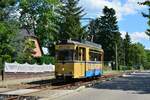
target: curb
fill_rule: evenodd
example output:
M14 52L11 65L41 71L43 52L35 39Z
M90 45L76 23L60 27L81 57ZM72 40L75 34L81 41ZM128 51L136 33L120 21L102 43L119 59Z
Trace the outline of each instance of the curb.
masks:
M86 86L82 86L78 87L78 88L74 90L70 90L63 93L57 94L55 94L48 98L42 98L38 100L53 100L63 96L71 94L76 92L80 92L82 90L86 88Z
M63 93L51 95L51 97L48 97L46 100L53 100L66 95L76 92L73 90L72 92L71 90ZM41 100L45 100L46 99L39 99Z
M81 91L81 90L86 88L86 86L81 86L76 89L74 91L78 92Z

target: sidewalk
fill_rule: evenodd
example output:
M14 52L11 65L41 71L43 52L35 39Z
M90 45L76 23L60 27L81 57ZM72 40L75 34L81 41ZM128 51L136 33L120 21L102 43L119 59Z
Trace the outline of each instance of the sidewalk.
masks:
M0 81L0 87L7 87L9 85L13 85L18 84L31 82L41 80L51 79L55 77L53 76L43 76L45 77L40 77L34 78L36 77L32 78L18 79L12 80L8 80Z

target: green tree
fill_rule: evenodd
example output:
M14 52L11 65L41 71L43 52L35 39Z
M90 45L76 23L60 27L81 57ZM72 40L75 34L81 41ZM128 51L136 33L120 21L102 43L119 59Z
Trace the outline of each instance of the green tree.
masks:
M0 21L4 21L4 19L6 19L8 17L9 13L9 11L7 11L8 7L9 9L11 5L12 7L16 2L16 0L0 0Z
M96 37L96 35L99 29L98 27L99 21L98 17L97 19L93 20L90 21L88 28L88 32L89 34L87 35L92 35L92 37L95 43ZM90 36L90 38L91 38L91 37Z
M146 59L144 63L144 69L150 69L150 50L145 50L146 54Z
M59 31L59 36L60 38L58 39L71 39L69 38L78 39L80 38L81 39L83 38L85 34L84 35L85 31L84 33L84 27L81 26L80 18L81 19L83 17L84 13L83 15L83 11L82 7L80 7L78 6L79 0L62 0L62 5L58 12L60 15L61 16L58 23L60 28Z
M44 46L50 41L54 41L57 36L57 26L55 22L57 15L55 11L59 5L59 4L58 0L20 0L20 6L19 11L21 8L20 15L21 13L20 20L22 28L24 28L28 30L33 30L34 34L39 37L39 38L43 47Z
M0 54L0 65L3 67L4 62L10 62L18 60L18 59L23 61L26 62L30 60L31 60L32 56L31 51L32 47L30 42L29 44L24 38L22 34L20 39L20 35L19 30L20 26L18 20L16 20L17 15L14 14L15 10L17 10L17 6L14 4L16 4L16 0L1 0L0 3L0 15L1 13L0 22ZM11 16L12 12L14 17Z
M103 16L100 16L102 17L96 19L95 22L91 22L94 23L92 27L89 27L90 31L94 33L95 34L94 38L94 42L95 42L102 45L103 48L105 53L104 58L105 61L115 61L116 57L116 50L117 52L120 48L121 44L120 45L121 39L121 38L117 23L117 19L115 15L115 10L112 8L105 7L103 10Z
M142 3L139 3L148 7L148 14L144 13L142 13L143 16L147 18L148 18L148 22L147 23L150 28L150 2L150 1L146 1ZM150 29L149 27L146 32L147 36L148 34L150 38Z
M130 51L129 53L130 49L131 41L130 37L128 33L126 33L125 38L123 44L124 42L124 52L125 56L124 54L125 60L125 65L128 66L129 65L129 61L130 55L129 57L130 53L129 55Z
M32 56L33 50L35 47L35 45L33 41L29 39L31 38L27 37L26 38L20 35L21 36L16 35L18 36L15 36L15 38L12 42L11 45L12 43L15 48L15 52L14 59L19 63L26 63L24 62L32 63L32 60L34 60L34 57Z
M13 39L14 39L15 35L16 35L17 29L18 24L14 21L8 19L9 13L10 15L10 10L9 8L14 5L16 1L14 0L1 0L0 3L0 66L1 64L0 68L1 66L2 68L5 61L10 62L14 59L13 58L15 50L14 46L11 44Z
M134 44L132 44L130 48L130 58L129 56L130 65L134 67L132 68L138 68L138 69L142 66L143 66L145 61L146 55L144 48L144 46L142 44L138 43Z
M125 65L125 59L124 46L124 39L120 38L119 40L118 47L117 52L118 50L118 60L119 68L121 65Z

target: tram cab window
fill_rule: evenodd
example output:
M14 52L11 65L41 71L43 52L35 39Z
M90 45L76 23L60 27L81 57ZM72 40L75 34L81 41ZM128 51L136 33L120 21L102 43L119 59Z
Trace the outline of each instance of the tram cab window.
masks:
M56 56L58 61L59 60L73 60L73 50L59 50L61 51L57 51Z

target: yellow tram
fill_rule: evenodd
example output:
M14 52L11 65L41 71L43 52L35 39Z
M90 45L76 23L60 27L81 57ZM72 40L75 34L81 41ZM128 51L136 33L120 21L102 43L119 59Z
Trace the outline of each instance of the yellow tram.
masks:
M56 78L60 78L58 77L65 78L69 77L74 78L85 78L89 77L100 76L102 75L103 57L104 52L103 51L101 47L102 46L88 41L79 41L65 40L56 44L55 48L56 52L56 59L57 61L55 67L55 74Z

